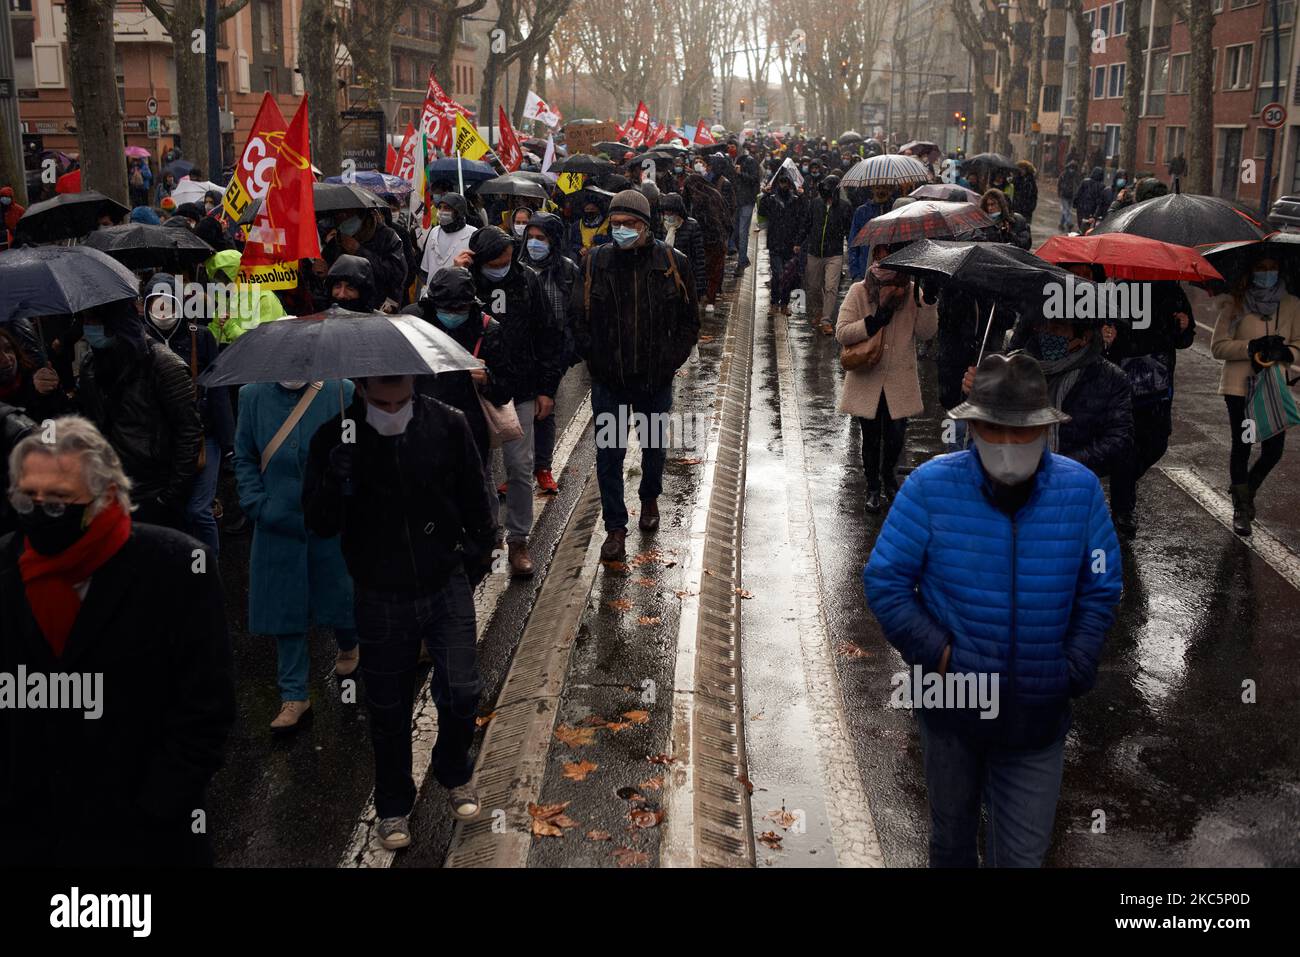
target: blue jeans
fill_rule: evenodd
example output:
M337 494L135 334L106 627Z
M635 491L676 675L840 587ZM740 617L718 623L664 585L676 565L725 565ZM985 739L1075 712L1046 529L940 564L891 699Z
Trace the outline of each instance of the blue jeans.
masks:
M1042 750L1028 751L970 742L947 728L928 725L924 710L916 712L920 732L931 819L929 858L930 867L979 867L977 845L981 798L988 812L985 854L987 867L1040 867L1050 846L1054 819L1062 780L1065 737Z
M754 208L753 203L737 207L732 244L738 252L738 266L747 266L750 262L748 256L748 240Z
M1072 201L1061 199L1060 204L1061 211L1060 218L1060 227L1064 230L1069 230L1073 224L1073 210Z
M432 658L431 693L437 711L438 729L430 766L437 781L449 789L469 782L474 767L468 756L475 732L475 716L482 688L477 656L475 611L471 589L462 571L456 570L442 588L423 594L398 594L370 589L358 583L355 593L355 616L362 649L359 668L365 685L375 763L375 807L380 818L410 814L417 792L412 776L411 728L415 693L419 677L418 654L422 642Z
M627 528L628 516L624 496L623 466L627 444L627 434L621 434L623 424L632 425L636 414L668 413L672 407L672 381L660 387L634 390L617 390L593 379L591 397L597 443L596 467L606 531ZM643 501L656 500L662 491L662 477L667 451L664 442L655 447L651 440L662 436L666 429L657 428L650 422L649 435L637 434L642 448L641 477L638 497Z
M282 701L302 701L308 699L308 685L310 661L309 641L305 634L275 636L277 651L277 679ZM336 644L339 650L347 652L358 645L355 629L334 628Z
M543 420L534 420L534 471L551 469L557 432L556 423L556 415L553 413Z
M186 523L188 532L208 547L214 558L219 555L219 537L217 523L212 513L212 505L215 497L220 468L221 450L215 438L205 436L206 460L203 470L195 475L186 509Z

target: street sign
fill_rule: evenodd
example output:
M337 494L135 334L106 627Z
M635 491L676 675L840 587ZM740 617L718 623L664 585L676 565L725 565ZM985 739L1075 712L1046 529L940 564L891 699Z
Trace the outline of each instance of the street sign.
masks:
M1263 107L1261 111L1261 124L1269 129L1278 129L1285 125L1287 118L1287 112L1285 106L1278 102L1271 102Z
M155 97L152 96L148 98L146 105L147 113L151 116L155 116L158 111L158 103Z
M151 138L159 138L160 134L160 118L156 115L151 115L147 117L147 135Z

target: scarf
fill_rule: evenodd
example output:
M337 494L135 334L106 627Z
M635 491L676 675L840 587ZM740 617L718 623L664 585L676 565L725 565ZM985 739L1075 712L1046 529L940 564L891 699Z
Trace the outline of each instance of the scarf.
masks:
M1266 289L1258 289L1252 285L1248 285L1245 294L1245 305L1248 311L1259 314L1264 317L1271 317L1275 315L1285 290L1283 284L1280 279L1273 287Z
M19 559L19 567L29 605L44 637L56 656L61 657L82 603L73 585L88 579L121 549L131 535L131 517L116 500L96 515L81 538L62 553L48 556L37 553L26 539Z
M1064 401L1076 384L1083 369L1101 357L1102 346L1100 337L1095 335L1089 345L1069 353L1062 359L1050 361L1038 359L1041 368L1047 380L1050 404L1057 409L1062 409ZM1050 427L1049 441L1051 450L1055 452L1058 448L1059 422Z

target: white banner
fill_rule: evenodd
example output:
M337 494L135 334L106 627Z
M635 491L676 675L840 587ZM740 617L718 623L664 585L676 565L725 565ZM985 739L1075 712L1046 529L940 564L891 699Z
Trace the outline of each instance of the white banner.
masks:
M541 122L552 129L559 125L562 118L559 110L550 106L533 92L529 91L523 113L524 118Z

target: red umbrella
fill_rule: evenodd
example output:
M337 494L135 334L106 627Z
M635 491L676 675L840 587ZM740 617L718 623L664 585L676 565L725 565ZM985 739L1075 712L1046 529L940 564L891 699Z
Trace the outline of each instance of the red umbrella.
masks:
M57 179L55 187L55 193L78 193L82 191L81 184L81 170L79 169L64 174Z
M906 243L923 238L935 238L948 239L962 236L992 225L992 220L977 206L965 203L918 200L869 220L852 241L851 246Z
M1153 281L1169 280L1197 282L1223 279L1218 271L1195 249L1128 233L1105 233L1080 236L1053 236L1035 252L1040 258L1053 263L1088 263L1102 266L1108 278L1128 280Z

